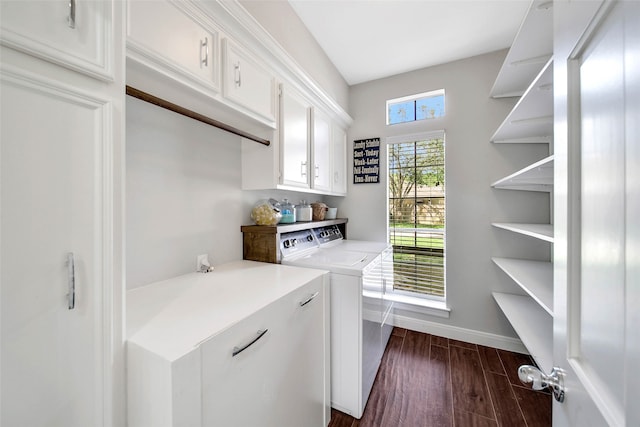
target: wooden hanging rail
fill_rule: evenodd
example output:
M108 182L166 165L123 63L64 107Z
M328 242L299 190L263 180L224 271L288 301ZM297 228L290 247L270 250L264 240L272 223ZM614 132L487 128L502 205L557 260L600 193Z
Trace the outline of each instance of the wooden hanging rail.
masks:
M253 135L221 122L188 109L182 107L127 85L126 88L126 94L133 97L185 116L204 123L239 136L267 146L270 146L270 141Z

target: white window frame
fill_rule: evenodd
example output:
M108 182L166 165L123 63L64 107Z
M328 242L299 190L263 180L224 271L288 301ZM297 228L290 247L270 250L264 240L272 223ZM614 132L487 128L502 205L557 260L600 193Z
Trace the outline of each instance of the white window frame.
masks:
M394 301L409 310L419 307L419 312L425 312L425 308L429 314L436 315L442 317L448 317L450 310L446 305L447 294L446 271L446 224L445 222L444 247L444 270L445 274L444 281L444 297L432 297L411 292L395 290L392 282L386 284L385 293L385 298ZM446 142L446 133L444 129L386 137L385 142L386 148L386 164L388 169L389 161L389 144L406 143L437 138L442 138ZM387 239L389 239L389 217L388 213L390 208L389 203L389 185L387 176L386 195L386 229ZM445 177L446 175L446 154L445 156ZM445 212L446 210L446 195L445 197ZM429 311L431 308L436 310Z
M406 96L388 100L386 102L386 122L385 122L387 126L392 126L409 123L420 122L424 120L424 119L391 124L389 122L389 105L399 103L410 101L415 101L419 99L431 97L441 96L445 96L445 89L439 89L435 90ZM445 100L445 114L446 116L446 98ZM442 118L443 116L436 118Z

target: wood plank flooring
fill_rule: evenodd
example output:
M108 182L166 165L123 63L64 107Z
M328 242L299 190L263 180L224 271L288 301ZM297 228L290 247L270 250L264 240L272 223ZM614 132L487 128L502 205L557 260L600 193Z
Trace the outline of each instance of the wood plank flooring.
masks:
M359 420L333 409L329 427L397 427L551 427L551 395L546 392L535 391L520 382L517 375L517 368L523 364L533 364L530 356L403 329L395 328L386 349L370 396L362 418Z

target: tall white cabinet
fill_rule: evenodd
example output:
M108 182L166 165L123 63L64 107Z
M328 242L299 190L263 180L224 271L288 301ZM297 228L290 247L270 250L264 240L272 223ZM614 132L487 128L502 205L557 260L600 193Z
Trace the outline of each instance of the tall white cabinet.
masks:
M499 73L491 94L493 98L520 96L519 100L491 138L491 142L498 144L548 144L550 156L533 159L531 164L493 183L491 187L501 190L527 191L548 193L551 202L553 193L553 81L552 45L553 25L551 2L534 0ZM493 227L515 233L523 239L535 239L549 244L549 260L501 257L494 257L493 261L513 282L513 292L494 292L493 297L536 362L545 371L551 371L553 346L553 271L551 262L553 246L553 225L549 223L494 222Z
M108 1L77 2L38 2L2 1L1 6L0 89L1 93L0 170L1 237L0 296L1 354L0 425L22 425L108 426L124 424L123 397L122 279L122 109L124 93L120 23L121 3Z

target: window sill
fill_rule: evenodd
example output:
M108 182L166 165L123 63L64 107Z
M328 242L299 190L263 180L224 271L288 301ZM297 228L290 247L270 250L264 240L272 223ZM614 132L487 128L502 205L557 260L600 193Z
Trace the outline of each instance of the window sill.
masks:
M447 307L446 303L442 301L436 301L404 295L386 293L383 298L394 303L394 308L397 309L419 313L444 318L449 318L450 316L451 309Z

